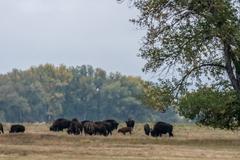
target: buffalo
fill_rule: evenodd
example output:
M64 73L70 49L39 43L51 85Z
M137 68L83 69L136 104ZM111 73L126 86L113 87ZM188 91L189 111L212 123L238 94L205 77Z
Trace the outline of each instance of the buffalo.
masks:
M71 123L72 122L68 120L63 118L58 118L60 119L55 120L51 127L50 126L50 131L55 131L55 132L59 131L63 131L63 129L65 129L69 128L69 127Z
M130 135L132 132L132 128L130 127L123 127L124 128L120 128L118 131L118 133L123 133L125 135L128 131Z
M126 123L127 127L134 128L135 122L134 120L130 119L129 118L127 122L126 120Z
M109 122L103 121L98 121L94 123L98 125L101 124L99 125L104 125L105 129L106 127L107 135L111 134L112 136L112 131L113 131L115 127Z
M17 125L12 125L10 129L9 133L21 133L25 132L25 127L23 125L15 124Z
M119 123L115 120L111 119L106 120L102 121L104 122L109 133L110 134L112 134L112 131L118 128Z
M94 131L95 135L102 135L107 136L109 133L105 124L106 123L100 122L95 122L94 125Z
M119 124L116 120L110 119L106 120L103 121L106 122L107 122L111 124L113 128L113 129L117 129Z
M82 126L84 126L84 124L88 122L93 122L89 120L83 120L85 121L81 121Z
M108 136L110 133L112 136L112 130L113 132L114 128L111 123L107 122L103 122L104 126L105 125L107 132Z
M85 134L91 135L95 134L95 123L91 121L87 121L89 122L85 122L83 126L84 131L85 135L87 135Z
M163 122L157 122L154 126L152 131L151 132L151 136L156 137L160 136L161 138L162 134L167 134L168 132L169 136L169 137L173 137L173 132L172 134L173 130L173 126L170 124Z
M144 130L145 134L149 136L151 131L151 129L149 125L150 124L145 124L144 126Z
M81 134L83 129L82 124L75 118L76 119L72 119L72 120L69 127L67 131L68 134L72 134L77 135Z
M0 122L0 135L1 133L4 134L3 126Z

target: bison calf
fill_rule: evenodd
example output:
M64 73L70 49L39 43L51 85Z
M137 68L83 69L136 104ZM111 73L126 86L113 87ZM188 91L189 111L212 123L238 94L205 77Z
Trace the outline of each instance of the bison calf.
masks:
M124 127L120 129L119 128L118 133L123 133L125 135L128 131L130 135L132 131L132 128L130 127Z
M19 124L15 125L12 125L10 129L9 133L21 133L22 131L22 134L25 130L25 127L22 125L17 125Z
M1 133L4 134L3 126L0 122L0 135Z

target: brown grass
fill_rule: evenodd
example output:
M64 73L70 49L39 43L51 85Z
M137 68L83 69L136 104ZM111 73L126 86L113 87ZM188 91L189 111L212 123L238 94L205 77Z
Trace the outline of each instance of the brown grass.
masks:
M112 136L105 137L99 136L77 136L69 135L65 132L57 133L49 132L48 127L50 125L42 124L25 124L26 128L26 133L22 134L8 134L0 135L0 160L40 160L45 159L52 160L80 160L129 160L215 160L213 159L226 160L230 159L235 160L240 160L240 133L203 127L199 127L194 125L176 125L174 128L174 138L170 138L167 136L160 138L153 138L144 135L143 128L143 124L138 124L134 130L133 134L124 136L115 132ZM6 133L9 128L9 123L4 126Z

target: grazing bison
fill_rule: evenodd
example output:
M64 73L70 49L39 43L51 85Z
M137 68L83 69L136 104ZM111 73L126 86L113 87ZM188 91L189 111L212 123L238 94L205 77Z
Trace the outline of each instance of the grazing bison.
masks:
M106 120L102 121L106 123L104 124L107 125L107 129L110 134L112 134L112 132L113 130L118 128L119 123L115 120L111 119Z
M21 133L25 132L25 127L22 125L16 124L18 125L12 125L10 129L9 133L20 133L23 132Z
M107 136L109 132L108 131L106 125L102 122L95 122L94 125L94 131L95 135L102 135Z
M84 131L85 135L87 135L85 134L91 135L95 134L95 123L91 121L87 122L85 122L83 126Z
M173 137L173 132L172 134L173 130L173 126L170 124L163 122L157 122L154 126L153 130L151 132L151 136L156 137L160 136L161 138L162 134L164 134L168 133L169 135L169 137Z
M0 135L1 133L4 134L3 126L0 122Z
M112 136L112 130L113 132L114 128L111 123L103 121L98 121L94 123L98 125L103 125L107 133L106 132L107 135L111 134ZM105 132L105 131L104 130L104 132ZM103 133L103 135L104 135L104 134Z
M127 127L134 128L135 122L134 120L130 119L129 118L127 122L126 120L126 123Z
M118 131L118 133L123 133L125 135L128 131L130 135L132 131L132 128L130 127L122 127L124 128L120 128Z
M113 128L113 129L117 129L119 124L116 120L110 119L106 120L103 121L106 122L107 122L111 124Z
M149 136L151 131L151 129L149 125L150 124L145 124L144 126L144 130L145 134Z
M112 130L113 132L114 128L111 123L107 122L103 122L104 126L105 125L107 132L108 136L110 133L112 136Z
M68 120L63 118L58 118L60 119L55 120L51 127L50 126L50 131L57 131L55 132L59 131L63 131L63 129L65 129L69 128L69 127L71 123L72 122Z
M81 134L83 129L82 124L76 119L72 119L72 120L69 127L67 131L68 134L72 134L77 135Z

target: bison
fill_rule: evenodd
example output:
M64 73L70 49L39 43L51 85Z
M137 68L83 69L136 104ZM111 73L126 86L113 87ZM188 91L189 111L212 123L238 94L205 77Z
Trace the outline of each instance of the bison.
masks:
M71 123L72 122L68 120L63 118L58 118L60 119L55 120L51 127L50 126L50 131L55 131L55 132L59 131L63 131L63 129L65 129L69 128L69 127Z
M1 133L4 134L3 126L0 122L0 135Z
M81 134L83 129L82 124L76 119L72 119L72 120L69 127L67 131L68 134L72 134L77 135Z
M85 134L91 135L95 134L95 123L91 121L87 122L85 122L83 126L84 131L85 135L87 135Z
M173 132L172 134L173 130L173 126L170 124L163 122L157 122L154 126L152 131L151 132L151 136L156 137L160 136L161 138L162 134L167 134L168 132L169 136L169 137L173 137Z
M112 119L106 119L108 120L104 120L104 122L109 123L111 126L111 132L115 129L117 129L119 124L116 120Z
M105 125L108 135L111 134L112 136L112 130L113 132L114 128L111 123L107 122L103 122L104 126Z
M150 124L145 124L144 126L144 130L145 134L149 136L151 131L151 129L149 125Z
M134 120L130 119L129 118L127 122L126 120L126 123L127 127L134 128L135 122Z
M88 122L92 122L89 120L83 120L85 121L81 121L81 124L84 126L85 123Z
M123 127L124 128L120 128L118 131L118 133L123 133L125 135L128 131L130 135L132 132L132 128L130 127Z
M105 128L108 136L110 133L112 136L112 130L113 132L114 128L110 122L102 121L98 121L94 123L98 125L101 124L99 125L104 125Z
M12 125L10 129L9 133L21 133L25 132L25 127L23 125L15 124L17 125Z
M95 135L102 135L107 136L108 135L108 131L106 125L102 122L95 122L94 125L94 131Z

